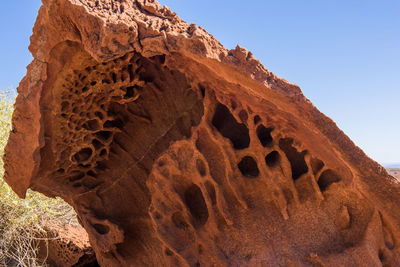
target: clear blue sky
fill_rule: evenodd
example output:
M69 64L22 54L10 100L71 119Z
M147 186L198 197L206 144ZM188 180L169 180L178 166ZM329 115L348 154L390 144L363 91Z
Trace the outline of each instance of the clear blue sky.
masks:
M370 156L382 164L396 163L400 161L400 1L341 0L330 1L312 0L303 1L295 0L256 0L247 2L238 0L200 1L176 0L161 0L160 3L168 6L189 23L196 23L211 33L227 48L233 48L238 44L250 50L266 67L277 75L301 86L304 93L320 110L333 119L346 134ZM2 40L0 47L3 52L1 64L0 88L16 87L25 73L25 66L32 60L27 48L32 27L40 4L40 0L19 0L2 2L1 27Z

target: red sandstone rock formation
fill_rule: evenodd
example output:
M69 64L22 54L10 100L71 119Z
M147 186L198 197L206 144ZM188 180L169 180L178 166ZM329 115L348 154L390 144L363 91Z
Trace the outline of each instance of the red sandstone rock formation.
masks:
M380 166L370 159L343 134L331 120L319 112L302 94L299 87L273 75L246 50L240 47L229 51L202 28L185 23L166 7L161 7L155 0L43 0L30 45L34 59L19 87L12 132L5 155L6 180L21 197L31 188L51 196L60 196L74 206L95 250L98 261L102 266L313 266L399 266L400 228L400 185Z
M96 258L93 250L90 245L87 233L85 231L81 226L69 224L61 225L53 225L49 223L44 227L47 233L47 239L40 242L39 247L39 258L44 261L51 267L68 267L72 266L76 267L91 266L96 266Z

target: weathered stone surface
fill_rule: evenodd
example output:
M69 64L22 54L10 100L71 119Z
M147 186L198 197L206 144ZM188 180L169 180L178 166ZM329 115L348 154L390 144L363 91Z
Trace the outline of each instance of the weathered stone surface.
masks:
M100 265L106 266L360 266L399 265L400 184L379 165L368 157L328 118L319 112L302 94L299 87L275 76L270 72L246 50L241 47L228 51L201 27L186 24L167 8L151 0L126 1L60 0L43 0L30 45L34 59L19 87L13 126L5 156L6 180L21 197L28 187L54 197L60 196L73 205L90 239Z
M38 257L42 260L45 261L48 266L64 267L68 267L72 266L76 267L89 266L96 266L97 263L95 254L89 242L88 236L84 229L79 225L67 224L61 225L48 222L44 227L47 233L47 238L42 240L39 245L39 253Z

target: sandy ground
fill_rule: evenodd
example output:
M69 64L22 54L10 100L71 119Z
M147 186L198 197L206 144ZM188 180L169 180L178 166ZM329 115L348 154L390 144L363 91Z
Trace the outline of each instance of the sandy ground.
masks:
M389 168L387 169L389 173L389 174L400 180L400 168Z

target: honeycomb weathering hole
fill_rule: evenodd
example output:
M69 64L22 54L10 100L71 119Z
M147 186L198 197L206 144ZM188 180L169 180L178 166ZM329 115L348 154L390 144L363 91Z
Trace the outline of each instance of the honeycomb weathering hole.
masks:
M110 230L110 229L107 225L99 224L93 224L93 226L99 234L103 235L107 234Z
M257 128L256 132L259 139L262 145L265 147L272 145L273 139L271 135L271 133L273 130L273 128L267 128L263 125L259 125Z
M315 175L316 174L324 167L324 163L320 160L316 158L311 158L310 162L312 170L313 170L313 174Z
M246 123L248 119L248 114L245 110L241 110L239 113L239 117L243 123Z
M185 191L184 196L185 203L187 206L194 220L195 224L195 226L199 226L203 225L207 222L209 215L206 203L204 199L204 197L201 190L198 186L193 184Z
M259 175L259 170L257 164L257 163L253 158L249 156L246 156L238 163L238 167L243 176L250 178L257 178Z
M91 148L84 148L78 152L74 155L74 160L80 163L80 162L84 162L86 161L92 156L93 152Z
M95 131L100 129L101 127L99 121L96 119L92 119L94 120L90 120L86 122L83 126L83 128L84 128L90 131Z
M254 116L254 124L257 125L261 120L260 116L259 115L255 115L257 116Z
M249 147L250 142L249 129L242 123L238 123L227 107L224 105L219 103L216 108L215 113L212 120L212 123L217 130L221 133L221 135L229 139L232 143L234 148L239 150L240 149L244 149Z
M318 180L318 184L320 188L321 192L323 192L327 190L329 186L340 181L341 181L341 179L338 175L337 173L332 170L328 169L321 173L321 174Z
M266 163L269 167L273 167L279 165L280 161L280 156L278 152L276 151L272 151L272 152L268 154L265 158Z
M298 152L298 150L294 147L293 146L293 139L289 138L284 138L279 140L279 147L283 150L286 155L286 156L290 163L292 172L292 177L294 180L298 179L301 175L307 173L308 171L308 167L304 159L305 154L307 153L306 151Z
M206 175L206 168L205 164L203 160L198 159L197 158L196 163L197 171L198 169L200 175L203 177Z

